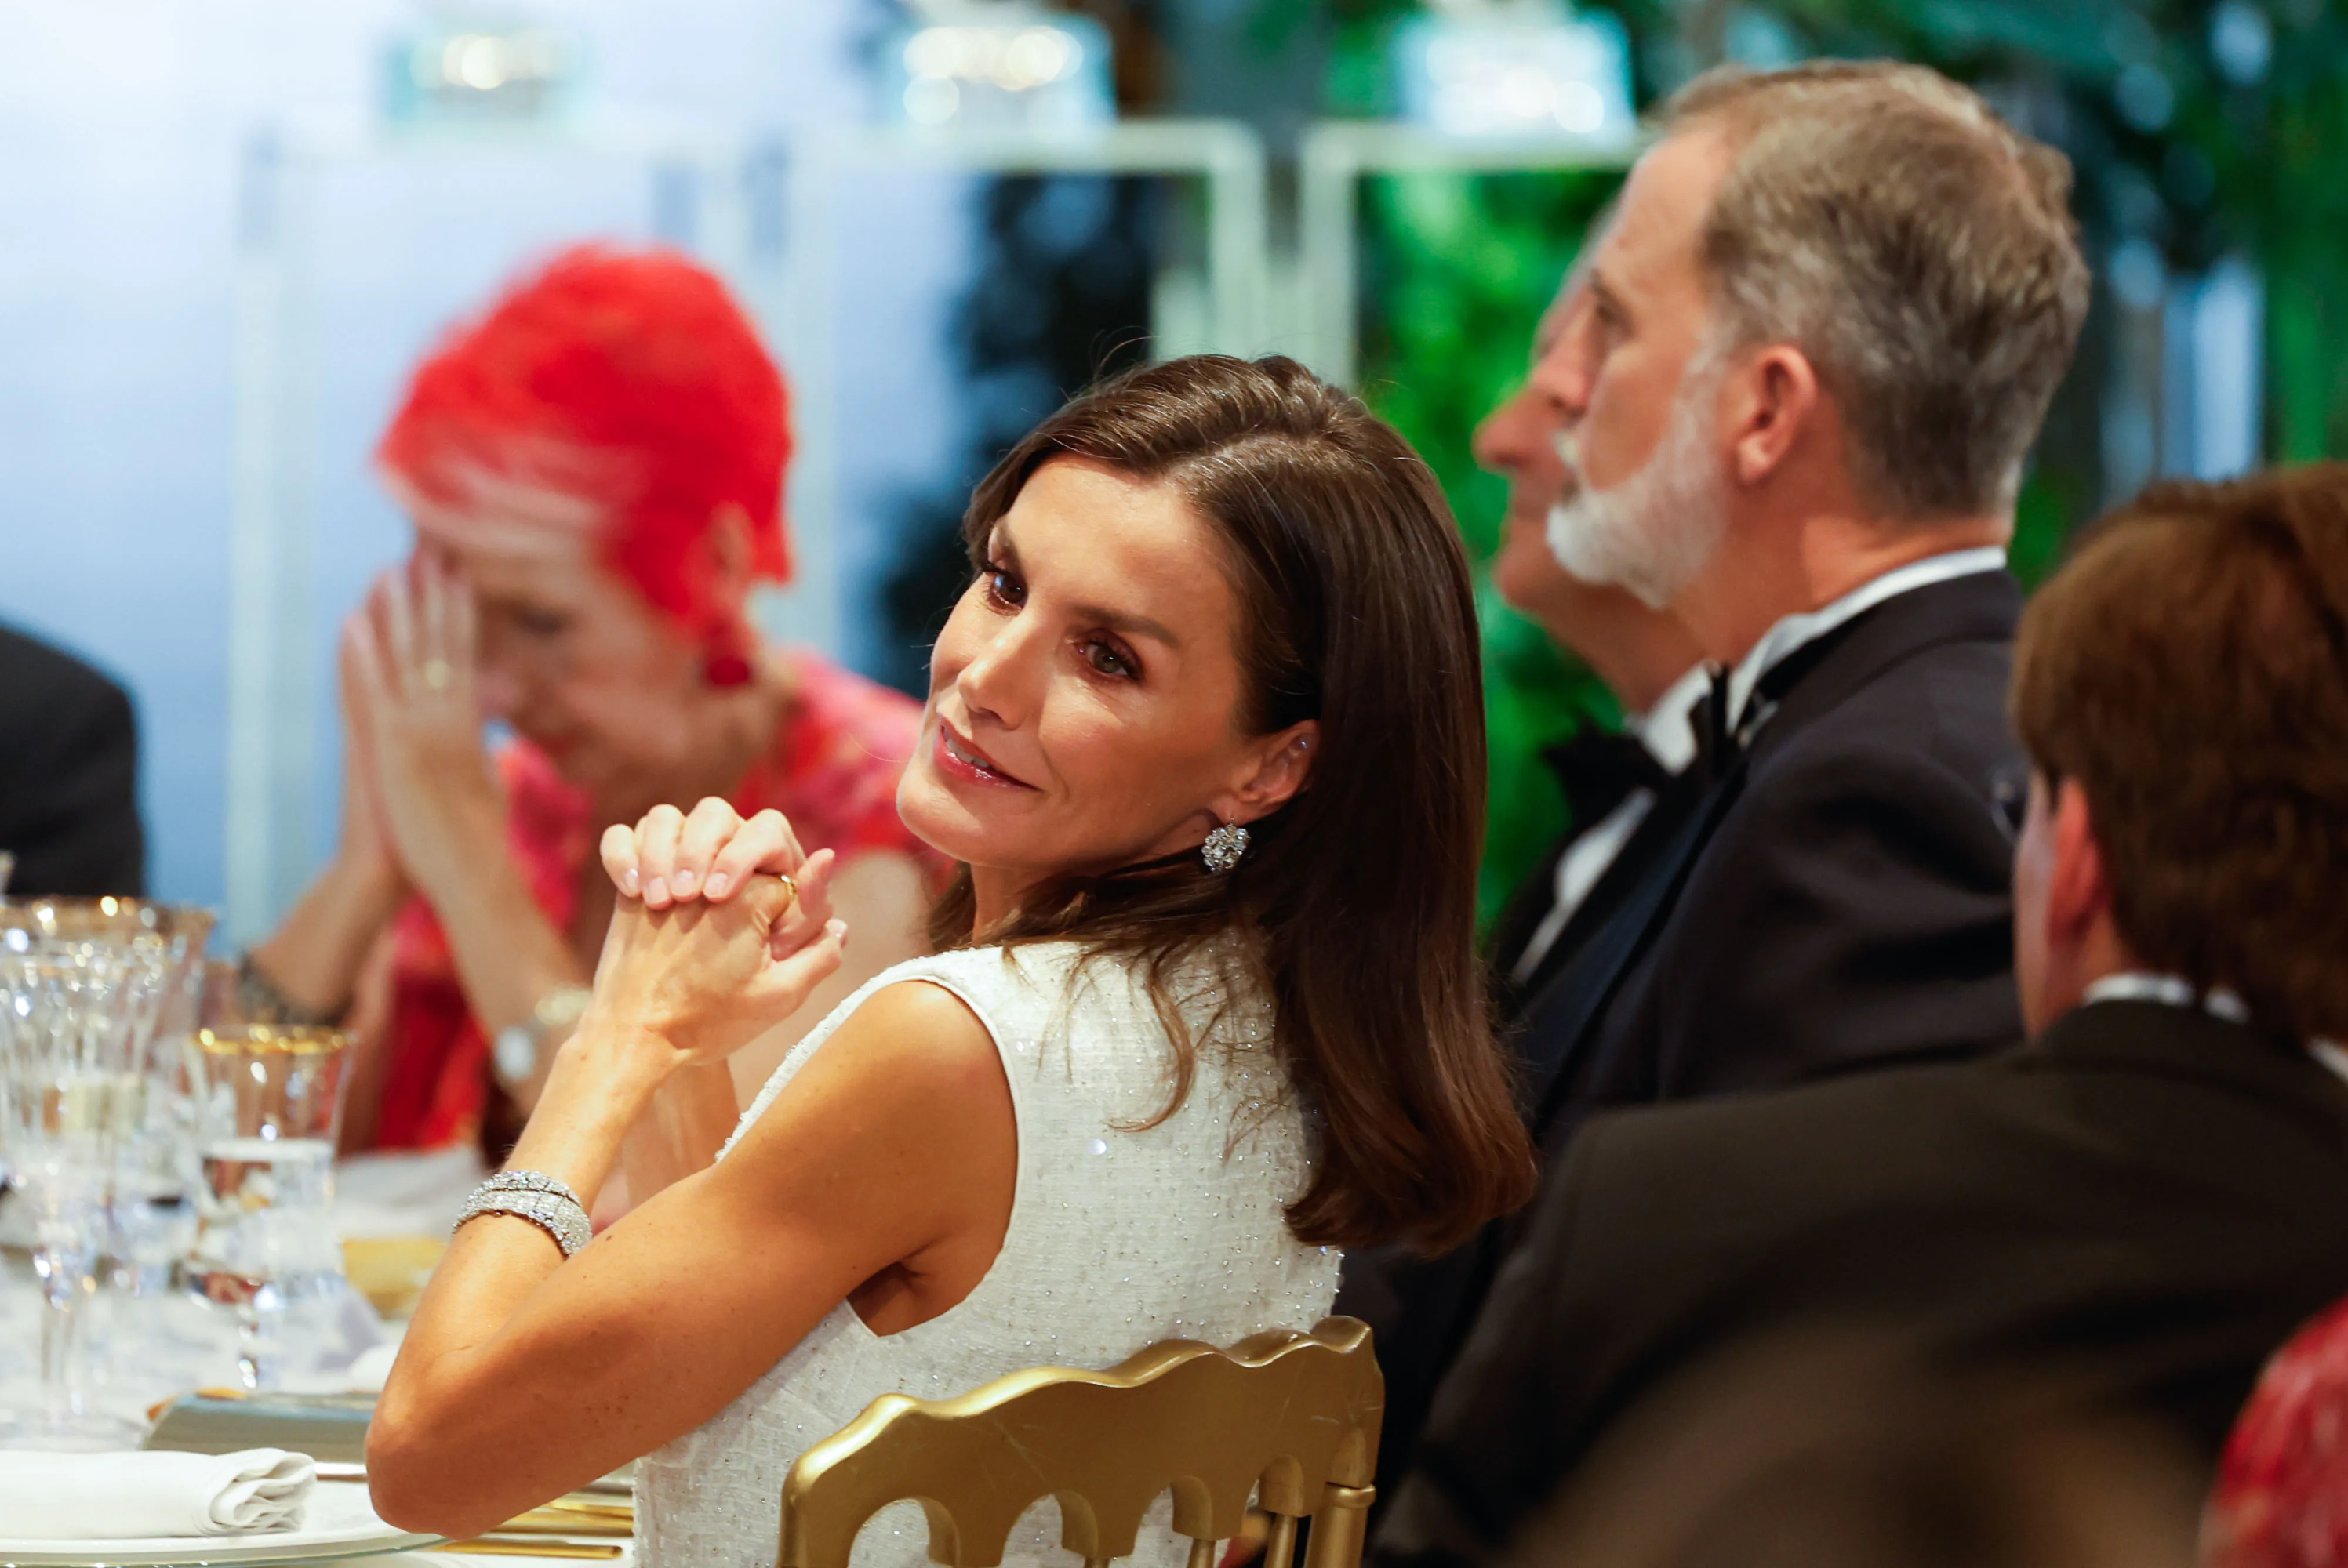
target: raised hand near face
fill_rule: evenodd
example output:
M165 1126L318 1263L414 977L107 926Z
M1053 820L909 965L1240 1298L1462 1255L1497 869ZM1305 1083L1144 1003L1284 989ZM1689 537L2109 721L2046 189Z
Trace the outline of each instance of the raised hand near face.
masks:
M633 829L616 825L606 831L601 845L602 863L621 895L596 974L591 1015L658 1036L695 1064L718 1061L794 1012L840 964L847 927L832 917L829 889L836 858L829 849L805 856L781 815L768 810L745 822L726 801L712 797L686 815L672 806L657 806Z
M475 683L477 630L473 594L442 553L427 546L407 564L378 577L365 605L345 624L344 647L355 726L361 731L354 756L374 774L373 802L402 868L426 892L458 885L467 862L480 855L503 853L502 813L482 739L482 717Z

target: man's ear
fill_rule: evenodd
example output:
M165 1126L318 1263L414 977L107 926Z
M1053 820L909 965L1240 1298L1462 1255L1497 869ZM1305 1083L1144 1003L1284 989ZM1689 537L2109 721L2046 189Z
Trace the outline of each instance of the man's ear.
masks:
M1222 821L1244 825L1279 810L1307 785L1321 735L1317 721L1308 720L1263 738L1253 747L1254 768L1251 774L1210 806Z
M1728 423L1732 470L1737 484L1758 486L1778 470L1820 412L1822 391L1814 367L1801 350L1787 343L1767 346L1728 375L1723 415Z
M2054 862L2047 889L2048 939L2071 948L2082 946L2099 922L2109 920L2112 909L2112 891L2102 850L2096 839L2088 799L2076 780L2065 779L2060 783L2054 804Z

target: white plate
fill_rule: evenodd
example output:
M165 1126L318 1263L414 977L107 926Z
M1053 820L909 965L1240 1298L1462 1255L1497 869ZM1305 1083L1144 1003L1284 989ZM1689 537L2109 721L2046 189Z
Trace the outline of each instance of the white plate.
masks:
M363 1484L324 1482L313 1489L300 1530L242 1535L112 1540L39 1540L0 1537L0 1568L221 1568L361 1556L437 1543L442 1537L397 1530L376 1517Z

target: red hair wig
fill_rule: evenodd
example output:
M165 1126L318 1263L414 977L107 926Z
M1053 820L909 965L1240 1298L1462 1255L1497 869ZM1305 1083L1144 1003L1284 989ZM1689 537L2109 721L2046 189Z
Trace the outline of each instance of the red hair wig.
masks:
M696 638L723 633L735 609L719 601L714 562L701 547L720 508L737 507L748 523L754 575L784 581L790 570L779 503L789 444L784 381L747 315L717 276L679 254L590 244L569 250L510 287L485 315L455 327L417 370L377 452L378 463L427 497L461 511L483 476L541 485L609 507L617 520L602 539L607 560Z

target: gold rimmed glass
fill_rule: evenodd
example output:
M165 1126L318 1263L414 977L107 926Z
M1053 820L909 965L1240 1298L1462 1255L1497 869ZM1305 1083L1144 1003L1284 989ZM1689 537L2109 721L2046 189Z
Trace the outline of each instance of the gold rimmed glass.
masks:
M334 1159L354 1037L340 1030L254 1024L198 1030L194 1053L201 1082L197 1238L190 1267L190 1283L208 1298L237 1312L241 1373L248 1388L277 1387L325 1337L348 1289L338 1237L333 1226Z

